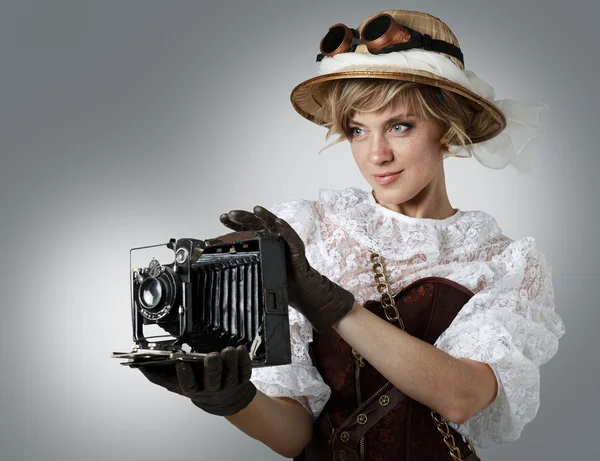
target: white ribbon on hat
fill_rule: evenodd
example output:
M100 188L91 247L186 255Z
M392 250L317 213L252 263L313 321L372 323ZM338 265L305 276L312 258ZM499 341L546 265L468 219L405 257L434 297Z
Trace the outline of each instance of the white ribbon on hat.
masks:
M494 89L470 70L462 70L444 55L420 49L413 49L376 55L363 53L343 53L323 58L319 64L318 75L357 70L371 70L395 72L410 69L426 71L460 85L493 103L504 113L507 121L506 127L499 135L487 141L469 145L465 148L452 147L448 150L455 156L466 157L474 156L483 166L494 169L501 169L511 164L520 172L529 172L529 167L524 149L529 142L543 134L539 114L549 106L541 103L507 99L495 100Z

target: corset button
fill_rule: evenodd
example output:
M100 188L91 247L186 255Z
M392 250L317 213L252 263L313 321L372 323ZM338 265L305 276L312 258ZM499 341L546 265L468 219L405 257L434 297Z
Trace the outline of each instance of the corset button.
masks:
M339 458L341 461L345 461L346 459L346 452L344 450L340 450L339 453Z
M380 397L379 400L380 405L385 406L389 404L390 400L388 396L386 395L384 395Z
M349 436L348 432L345 431L341 433L340 436L341 441L346 442L349 440Z
M366 423L368 419L366 415L364 414L359 414L357 418L357 422L362 425Z

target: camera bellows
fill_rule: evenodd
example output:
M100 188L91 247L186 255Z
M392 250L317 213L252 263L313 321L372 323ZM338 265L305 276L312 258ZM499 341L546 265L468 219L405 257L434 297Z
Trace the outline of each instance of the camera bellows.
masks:
M260 263L258 255L244 256L245 255L207 255L199 261L198 268L200 279L198 296L201 298L199 330L205 334L218 339L225 338L235 342L253 340L260 326L261 312L261 304L259 300L261 296Z

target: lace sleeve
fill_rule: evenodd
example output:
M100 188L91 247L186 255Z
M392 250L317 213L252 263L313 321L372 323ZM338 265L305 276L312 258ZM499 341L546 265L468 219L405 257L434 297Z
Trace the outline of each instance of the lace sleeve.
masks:
M551 265L536 247L534 238L526 237L508 245L503 253L493 258L492 265L496 270L497 278L472 297L459 313L450 326L436 341L435 346L457 358L467 358L489 364L495 373L498 384L498 393L492 403L461 425L449 422L451 426L475 445L484 448L495 444L517 440L525 425L534 419L539 408L540 384L539 367L553 357L557 350L558 340L564 333L564 324L554 309L554 294L551 279Z
M288 397L298 401L311 414L313 421L318 417L331 395L331 389L323 380L318 370L312 363L308 351L309 338L312 339L312 325L300 314L290 307L290 335L292 354L292 364L258 368L253 369L251 380L257 388L270 397Z
M290 340L291 344L292 364L257 368L253 369L251 380L257 388L270 397L287 397L298 401L311 414L313 421L318 417L331 395L331 389L324 381L317 368L313 365L309 354L308 345L312 339L312 326L305 317L289 306ZM289 223L308 246L316 228L310 203L305 201L279 203L269 210Z

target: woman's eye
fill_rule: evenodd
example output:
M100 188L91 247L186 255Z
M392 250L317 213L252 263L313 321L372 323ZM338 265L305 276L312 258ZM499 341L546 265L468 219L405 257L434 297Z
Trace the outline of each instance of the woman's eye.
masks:
M412 127L412 125L407 123L396 123L391 126L392 131L396 133L401 133L405 131L406 131Z
M349 129L349 133L351 137L360 136L362 133L362 128L352 127Z

